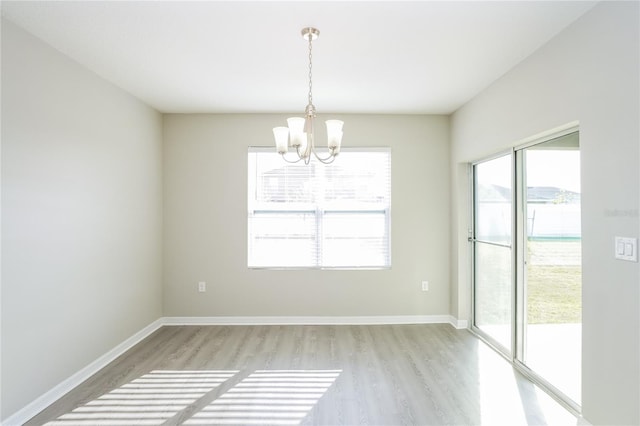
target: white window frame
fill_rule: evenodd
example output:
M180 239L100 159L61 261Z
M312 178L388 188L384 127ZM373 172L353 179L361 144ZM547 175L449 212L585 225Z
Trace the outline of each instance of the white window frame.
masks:
M336 208L336 206L324 205L314 202L297 204L289 203L288 208L266 204L260 205L251 192L256 191L256 177L248 176L247 186L248 193L247 218L247 264L249 269L270 269L287 270L291 269L354 270L391 269L391 149L386 147L362 147L341 149L342 154L357 152L369 153L378 152L384 152L388 154L388 196L383 208L365 208L361 205L352 209ZM293 265L259 265L252 261L250 249L252 242L251 221L256 213L279 212L309 212L315 216L315 257L316 263L312 265L297 266ZM383 215L384 221L383 241L386 246L383 256L383 264L357 265L347 265L335 266L323 264L323 244L326 237L323 237L323 222L327 215L332 213L361 214L371 213ZM249 147L247 161L251 161L251 153L273 153L283 165L287 164L272 148L258 147ZM315 167L330 167L333 165L325 165L318 163ZM248 164L248 175L252 170L252 166ZM341 160L340 155L335 159L336 164Z

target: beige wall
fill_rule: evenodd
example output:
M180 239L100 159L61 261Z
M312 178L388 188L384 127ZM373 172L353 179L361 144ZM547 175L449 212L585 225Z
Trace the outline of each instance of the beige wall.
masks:
M2 413L4 419L55 386L161 316L161 115L10 23L2 21Z
M443 116L396 116L340 115L345 122L344 145L349 146L391 146L392 153L392 268L388 270L358 271L282 270L248 270L247 264L247 146L270 146L272 142L271 128L285 123L286 115L164 115L164 162L165 190L164 313L168 316L357 316L380 315L449 315L449 249L448 245L449 213L449 120ZM197 293L197 281L207 281L207 293ZM419 287L422 280L430 280L430 292L422 292Z
M467 198L464 163L487 156L514 145L528 137L576 120L580 123L582 175L583 287L583 416L593 424L640 424L640 277L638 264L614 259L614 236L639 237L639 186L640 50L639 4L635 2L603 2L453 115L452 122L452 186L455 190L453 208L457 222L452 235L453 315L469 313L468 303L459 303L468 291L467 227L468 211L463 205Z

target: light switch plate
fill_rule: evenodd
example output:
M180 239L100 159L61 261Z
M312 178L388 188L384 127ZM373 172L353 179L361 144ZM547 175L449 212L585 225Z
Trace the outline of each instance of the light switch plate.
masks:
M621 237L616 236L614 250L616 260L617 259L629 261L636 262L638 261L637 246L637 238Z

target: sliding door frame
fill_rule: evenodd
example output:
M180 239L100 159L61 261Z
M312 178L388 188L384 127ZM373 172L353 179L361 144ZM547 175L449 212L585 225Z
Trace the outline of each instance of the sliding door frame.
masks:
M513 364L514 368L542 389L555 400L576 416L581 416L581 406L569 398L561 391L532 370L522 362L525 353L526 301L525 273L526 265L526 244L527 238L526 205L524 186L525 165L523 155L525 149L580 131L578 121L554 130L528 139L507 151L503 151L470 163L468 168L470 195L469 229L468 234L470 266L471 294L469 330ZM477 243L476 236L476 165L504 156L511 155L512 212L511 225L511 288L512 292L511 309L511 348L505 348L476 325L476 306L475 248Z
M470 329L487 344L508 360L513 360L515 337L514 319L515 305L515 281L514 277L516 256L514 243L515 239L515 224L514 181L515 177L514 150L510 149L485 158L470 164L469 172L470 192L470 227L468 233L468 239L470 248L471 294L471 314ZM479 328L476 324L476 264L475 253L477 244L492 244L476 239L476 232L476 166L483 163L503 157L510 156L510 162L511 166L510 171L511 176L510 179L512 189L511 212L511 240L509 248L511 249L511 290L512 294L511 301L511 325L510 329L511 337L511 347L505 347L488 334Z

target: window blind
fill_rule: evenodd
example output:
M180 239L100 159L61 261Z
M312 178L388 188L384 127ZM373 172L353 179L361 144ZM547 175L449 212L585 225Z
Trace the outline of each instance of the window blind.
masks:
M309 165L285 163L281 157L271 149L250 148L248 154L248 266L254 268L340 268L349 269L390 267L391 151L387 148L363 149L343 149L334 163L326 165L312 161Z

